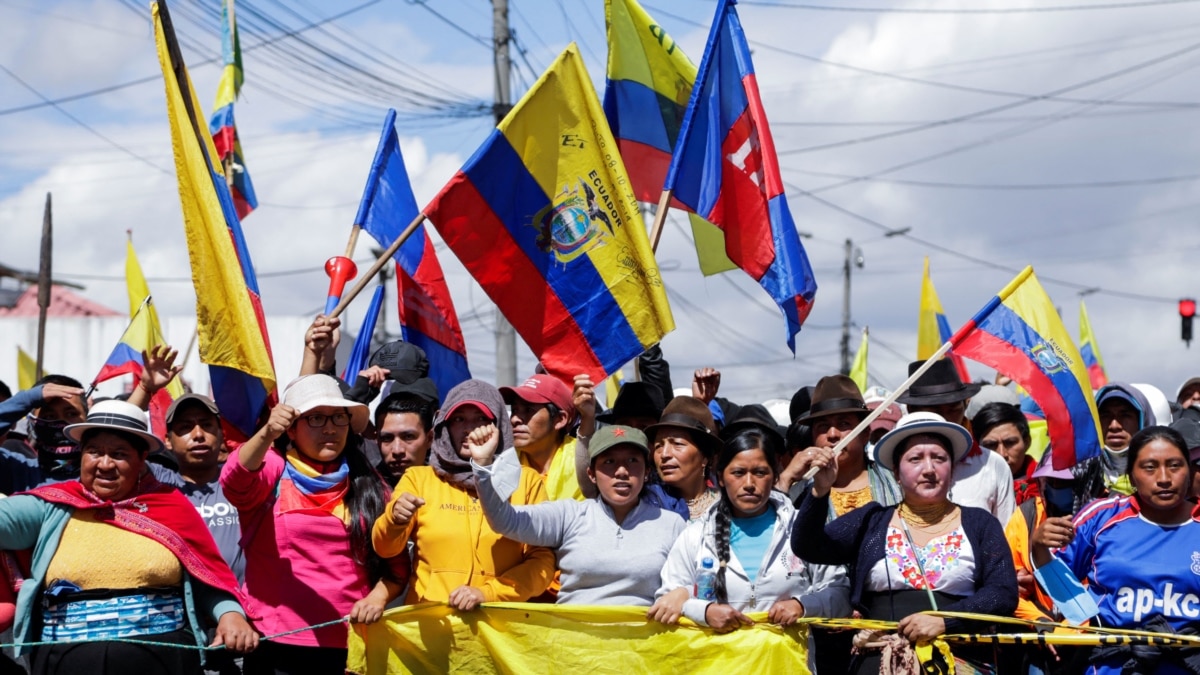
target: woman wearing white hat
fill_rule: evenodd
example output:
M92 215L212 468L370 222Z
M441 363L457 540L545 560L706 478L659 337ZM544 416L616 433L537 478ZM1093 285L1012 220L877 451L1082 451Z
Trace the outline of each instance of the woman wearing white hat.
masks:
M885 507L873 501L826 524L830 489L837 475L837 460L830 449L818 448L811 465L819 467L811 492L799 509L792 535L792 548L799 557L817 564L851 564L851 604L867 618L899 621L898 633L912 643L928 641L946 633L970 632L960 620L934 617L920 612L931 609L1010 616L1017 604L1017 586L1012 560L1000 523L984 509L958 506L948 500L954 463L969 450L972 438L966 429L928 411L908 414L876 446L877 463L894 473L904 495L900 505ZM855 673L879 672L879 652L861 651Z
M367 406L344 398L334 378L319 374L300 377L289 386L262 429L230 456L220 478L227 499L239 510L246 560L244 588L250 612L264 634L277 634L350 616L351 621L370 623L381 617L383 608L406 584L410 568L406 554L385 560L373 553L369 530L389 499L389 489L362 453L361 432L368 420ZM347 638L345 626L334 625L278 637L245 660L245 673L342 673L345 669Z
M237 653L253 649L259 638L246 621L236 595L236 581L195 509L180 492L157 481L146 467L147 454L162 448L162 442L149 431L145 412L124 401L108 400L93 405L84 422L67 426L63 433L80 446L80 480L55 483L0 501L0 540L7 549L34 549L31 574L19 590L14 632L18 643L49 643L34 648L31 660L33 673L200 673L201 662L196 648L205 646L205 628L216 626L216 642Z

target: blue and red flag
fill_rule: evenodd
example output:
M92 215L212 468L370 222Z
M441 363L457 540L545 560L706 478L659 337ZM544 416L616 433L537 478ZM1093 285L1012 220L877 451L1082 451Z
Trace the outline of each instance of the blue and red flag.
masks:
M234 117L234 104L239 94L243 81L242 60L233 4L235 0L222 0L222 51L224 66L209 124L210 131L220 162L227 173L231 194L239 219L246 217L258 204L250 176L246 168Z
M518 332L549 374L569 383L575 374L586 373L596 383L662 339L675 326L663 284L624 166L577 47L572 43L563 51L424 211L451 249Z
M786 201L776 153L759 92L749 49L732 0L722 0L718 7L664 187L679 202L723 230L727 257L759 282L781 309L787 322L787 341L794 354L795 337L811 310L817 286Z
M343 381L353 385L359 372L366 368L370 357L373 337L381 310L384 289L383 285L378 285L375 290L360 329L355 340L350 357L341 375Z
M165 5L155 2L151 6L154 20L157 51L164 79L168 117L185 232L196 299L198 344L202 361L209 365L212 394L220 409L230 441L244 440L255 432L261 411L275 400L276 382L267 330L256 277L239 219L185 64Z
M984 364L1008 376L1024 389L1044 412L1051 444L1053 466L1057 469L1067 468L1082 460L1099 455L1101 434L1097 410L1083 359L1066 329L1056 309L1036 278L1031 267L1026 268L950 339L956 353Z
M401 246L395 255L399 313L404 339L423 349L430 364L430 376L438 387L439 398L444 399L451 388L471 378L463 335L441 267L423 223ZM395 128L395 111L389 109L355 222L384 247L389 247L419 213L404 162Z

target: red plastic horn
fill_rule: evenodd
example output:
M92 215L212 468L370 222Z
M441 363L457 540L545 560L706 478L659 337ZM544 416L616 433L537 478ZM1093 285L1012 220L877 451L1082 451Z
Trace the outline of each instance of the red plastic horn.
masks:
M344 256L333 256L325 264L325 272L330 278L330 282L324 314L328 316L338 305L346 283L357 276L357 267L353 260Z

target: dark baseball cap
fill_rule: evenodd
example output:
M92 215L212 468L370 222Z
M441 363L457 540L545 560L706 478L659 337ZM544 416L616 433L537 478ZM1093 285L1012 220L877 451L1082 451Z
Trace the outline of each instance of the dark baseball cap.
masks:
M420 379L428 376L429 364L426 355L422 349L401 339L383 345L372 354L369 361L369 366L378 366L389 371L388 379L404 384L411 384Z
M165 417L165 424L170 425L179 409L189 403L197 403L215 415L220 417L219 409L214 401L209 397L196 393L188 393L173 401L167 410Z
M389 395L400 393L413 395L425 401L436 405L439 401L438 391L436 385L431 378L425 377L421 377L410 383L406 383L398 381L394 382L389 390Z

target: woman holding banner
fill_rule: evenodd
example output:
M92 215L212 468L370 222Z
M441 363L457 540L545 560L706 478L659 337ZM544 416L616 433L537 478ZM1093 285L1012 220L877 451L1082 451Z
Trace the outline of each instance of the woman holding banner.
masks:
M1168 633L1181 632L1194 633L1200 616L1200 516L1189 496L1192 472L1186 443L1176 430L1161 426L1149 426L1135 433L1128 447L1126 475L1134 489L1134 496L1119 496L1092 502L1074 518L1047 518L1032 535L1032 560L1042 573L1055 557L1079 579L1087 581L1087 590L1096 602L1100 625ZM1124 672L1153 673L1195 673L1195 657L1185 648L1120 645L1099 646L1091 652L1092 674L1115 675Z
M370 623L379 619L387 602L399 594L409 577L409 560L404 554L384 561L370 546L370 526L383 510L389 495L388 488L363 455L361 431L367 424L367 406L344 399L335 379L319 374L302 376L291 383L265 425L227 459L220 478L225 496L239 511L246 561L244 588L250 614L264 634L294 633L269 640L245 660L245 673L343 673L346 661L347 631L339 620L348 615L351 621Z
M515 453L510 450L495 458L500 435L493 424L473 432L469 438L474 474L478 482L480 501L488 521L497 532L530 545L553 548L562 579L557 604L649 606L659 585L659 576L670 547L684 528L683 517L644 497L650 454L644 433L634 428L620 425L604 426L593 435L587 448L592 458L585 478L597 487L598 497L582 501L560 500L524 506L514 506L507 501L520 469Z
M851 604L868 619L899 621L898 634L911 643L927 642L947 633L973 632L964 621L920 613L929 609L1008 616L1016 609L1018 595L1013 561L1000 524L984 509L957 506L947 499L952 482L953 466L972 446L969 431L929 412L907 414L876 446L877 463L894 473L904 495L900 505L887 507L872 501L826 524L830 490L837 476L837 459L830 449L817 448L810 464L818 468L810 493L799 508L792 534L792 550L805 561L826 564L850 564L853 571ZM864 636L854 673L877 673L880 661L877 636ZM991 663L996 659L990 651L979 659Z
M717 480L721 488L719 501L698 521L691 523L672 548L662 573L661 601L651 608L650 617L671 625L679 620L678 601L670 596L683 592L682 615L721 634L753 623L745 613L766 611L770 622L783 626L792 625L799 617L844 617L849 615L849 583L844 568L810 564L794 556L788 545L795 512L787 495L771 489L778 477L783 440L777 430L752 417L732 420L726 428L727 439L716 459ZM715 572L710 595L706 580L701 579L706 569ZM810 640L810 667L814 664Z

